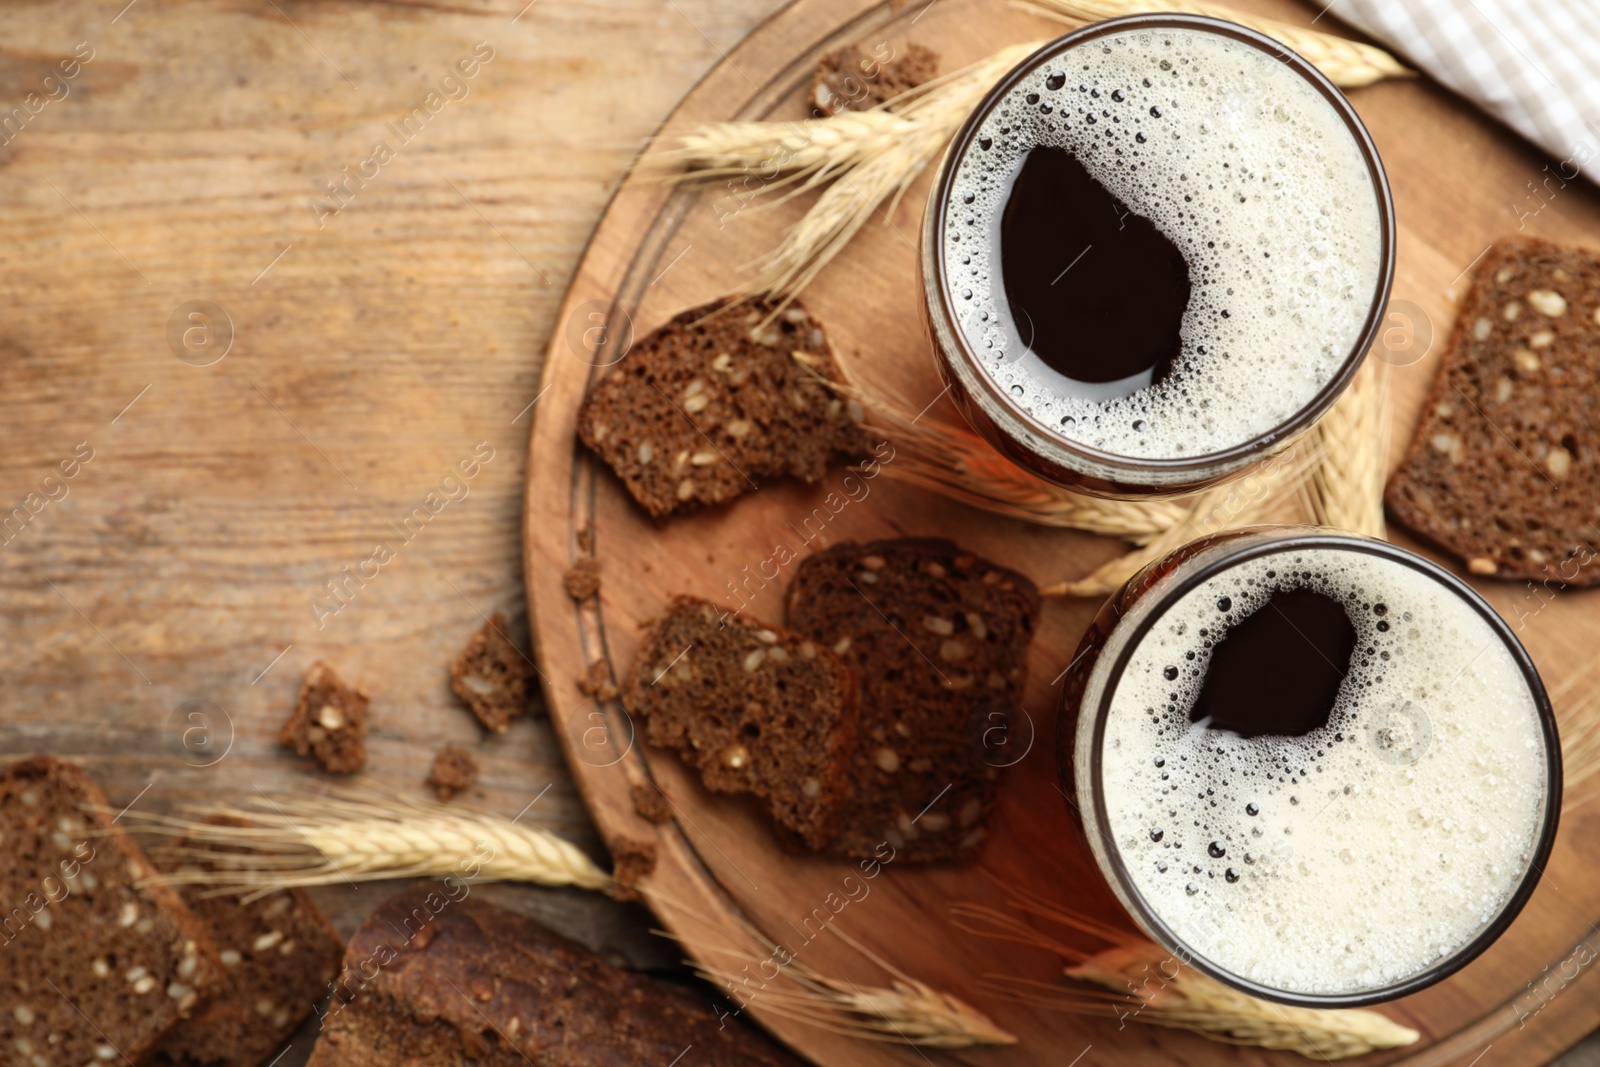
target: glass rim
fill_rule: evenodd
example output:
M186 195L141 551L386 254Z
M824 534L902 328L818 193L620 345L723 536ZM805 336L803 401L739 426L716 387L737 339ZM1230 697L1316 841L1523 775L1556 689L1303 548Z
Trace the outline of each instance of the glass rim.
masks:
M1230 550L1226 544L1159 595L1155 608L1144 615L1117 651L1095 709L1088 763L1095 821L1110 845L1101 872L1116 879L1119 899L1134 911L1134 920L1183 963L1224 984L1258 998L1308 1008L1353 1008L1388 1002L1432 986L1460 970L1493 945L1519 915L1537 887L1551 854L1560 819L1563 773L1559 734L1551 701L1531 657L1502 617L1465 581L1433 561L1388 542L1318 527L1250 527L1263 538L1239 544ZM1110 831L1102 777L1105 728L1116 685L1143 638L1181 597L1215 575L1253 558L1307 548L1325 548L1381 556L1409 567L1438 582L1477 612L1512 657L1534 702L1544 744L1545 768L1543 821L1519 881L1493 919L1451 955L1399 981L1368 990L1351 993L1316 994L1277 989L1234 974L1194 949L1153 911L1138 888Z
M934 250L928 258L936 283L925 288L938 293L938 311L973 380L1004 412L1089 469L1105 468L1119 477L1144 472L1167 476L1194 473L1223 477L1309 428L1342 395L1380 331L1395 275L1395 213L1389 182L1372 138L1344 94L1312 64L1273 37L1214 16L1173 13L1145 13L1114 18L1082 27L1050 41L1010 70L983 97L952 139L929 202ZM1050 60L1099 37L1141 29L1187 29L1225 36L1248 44L1284 63L1313 86L1341 118L1365 161L1377 203L1379 219L1379 272L1367 316L1344 361L1313 398L1282 423L1227 449L1192 456L1139 458L1098 449L1063 436L1028 414L989 373L965 334L951 300L945 250L948 212L958 162L965 158L981 124L1018 83ZM1134 479L1133 484L1159 486L1161 478Z

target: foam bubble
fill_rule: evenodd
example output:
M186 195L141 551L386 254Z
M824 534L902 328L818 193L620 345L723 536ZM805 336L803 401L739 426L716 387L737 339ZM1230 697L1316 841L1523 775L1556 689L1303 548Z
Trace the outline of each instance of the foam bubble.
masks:
M1187 945L1226 971L1269 987L1308 994L1350 993L1390 986L1456 953L1493 921L1525 874L1543 824L1546 785L1544 740L1534 699L1512 654L1474 608L1427 574L1394 559L1352 550L1301 549L1252 558L1207 579L1168 608L1139 642L1111 698L1101 755L1108 830L1143 900ZM1342 602L1357 630L1357 648L1328 725L1301 737L1242 737L1188 720L1211 652L1230 619L1242 620L1279 590L1308 587Z
M1134 29L1086 41L1033 71L985 116L966 156L955 163L944 245L945 274L957 323L989 374L1048 431L1083 445L1130 458L1194 457L1235 447L1275 428L1306 407L1343 364L1363 328L1381 273L1380 207L1364 157L1337 110L1296 71L1253 46L1203 31ZM1038 144L1063 147L1129 209L1150 219L1188 260L1193 288L1174 372L1156 385L1109 401L1066 395L1053 386L1049 369L1021 358L1027 347L1000 288L999 231L1005 199L1029 149ZM1063 268L1084 250L1062 248Z

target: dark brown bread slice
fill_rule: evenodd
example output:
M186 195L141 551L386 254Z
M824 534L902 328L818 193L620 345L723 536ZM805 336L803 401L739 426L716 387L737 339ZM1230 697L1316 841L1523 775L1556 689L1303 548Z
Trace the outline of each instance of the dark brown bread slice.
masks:
M1600 583L1600 356L1600 252L1525 238L1501 240L1484 256L1458 314L1433 391L1423 411L1411 449L1388 483L1385 502L1395 520L1457 556L1472 574L1589 586Z
M513 720L527 711L534 668L531 662L505 632L506 620L497 612L473 636L451 665L452 689L486 729L503 734Z
M138 847L105 815L106 797L80 769L48 757L32 757L11 765L0 777L0 1016L0 1063L78 1065L139 1060L222 983L222 968L205 927L169 886L134 886L155 871Z
M706 788L717 792L750 794L764 800L774 821L813 849L822 846L837 828L858 715L856 680L837 656L812 641L746 617L732 615L707 601L678 596L650 627L624 689L624 705L645 719L645 737L650 744L675 750L685 762L697 769Z
M919 44L907 43L896 49L885 42L868 51L857 45L848 46L824 57L815 73L809 98L819 112L827 116L845 110L864 111L875 107L931 79L937 74L939 57L936 52Z
M446 745L438 751L431 767L428 782L434 786L440 801L449 801L454 795L467 789L476 781L480 768L477 760L467 749L454 745Z
M312 665L300 689L294 710L279 732L280 743L290 746L301 756L311 755L325 770L335 773L356 773L364 767L366 760L365 740L369 699L365 693L342 682L329 665L320 660Z
M624 1067L802 1067L798 1059L750 1027L718 1011L711 1000L612 966L585 948L556 935L530 919L472 896L453 900L444 886L410 888L385 902L351 939L341 978L309 1067Z
M140 1063L145 1067L257 1067L280 1051L311 1011L327 994L339 972L343 944L327 919L305 891L290 888L244 904L235 896L208 895L207 887L195 885L179 889L186 904L206 927L217 949L226 977L211 999L167 1036L161 1045ZM220 825L247 826L242 820L213 817L206 821ZM179 858L162 868L195 863L193 859ZM181 839L174 844L181 849L189 843Z
M825 381L840 378L822 327L796 302L763 325L776 309L768 302L709 304L687 311L641 341L591 390L578 415L579 436L619 475L630 494L654 517L731 500L769 479L793 476L814 483L835 460L866 456L860 406L837 396Z
M835 546L803 560L787 593L789 626L838 652L860 677L861 720L850 779L855 788L841 830L827 850L852 857L870 857L887 841L899 861L959 860L974 857L985 835L985 819L995 797L1000 767L1011 758L995 739L1004 738L1024 686L1026 654L1040 614L1040 597L1031 580L938 539L904 539Z

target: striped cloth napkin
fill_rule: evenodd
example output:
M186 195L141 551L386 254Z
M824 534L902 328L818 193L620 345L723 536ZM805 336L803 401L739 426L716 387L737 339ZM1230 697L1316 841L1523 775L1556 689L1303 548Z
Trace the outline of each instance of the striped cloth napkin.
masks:
M1580 174L1600 183L1600 4L1592 0L1334 0L1324 11L1371 35L1446 86L1471 99L1552 155L1547 174L1568 181Z

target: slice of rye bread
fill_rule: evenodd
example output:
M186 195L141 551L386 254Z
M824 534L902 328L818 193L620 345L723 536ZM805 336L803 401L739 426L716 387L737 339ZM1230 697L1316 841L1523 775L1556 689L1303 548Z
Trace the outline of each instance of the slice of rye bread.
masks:
M528 711L532 676L535 672L531 661L506 633L506 619L497 612L489 618L457 656L450 668L452 689L485 728L496 733L504 733L512 721Z
M714 792L748 794L763 799L775 823L813 849L825 844L837 827L854 743L858 713L856 680L839 657L809 639L749 618L733 615L707 601L681 595L651 624L624 688L624 706L645 719L645 739L654 746L670 748L699 772L703 784Z
M1035 631L1041 604L1035 584L1024 576L963 551L947 539L908 539L842 544L809 556L800 565L786 595L789 626L836 651L859 676L861 717L850 777L854 789L841 830L826 850L851 857L869 857L887 841L899 860L915 862L970 859L986 835L985 820L996 796L1000 765L1009 760L996 739L1004 738L1024 686L1026 653Z
M801 1067L801 1061L754 1029L719 1011L709 999L616 967L522 915L484 901L476 894L453 901L441 887L424 885L406 889L380 906L351 940L339 982L309 1067L597 1067Z
M1385 500L1391 515L1400 523L1459 557L1473 574L1518 579L1549 579L1579 587L1600 584L1600 367L1600 251L1558 246L1542 240L1519 238L1500 241L1483 258L1459 312L1433 390L1425 406L1411 448L1387 485Z
M344 683L327 663L318 661L310 668L298 694L295 708L279 732L279 743L292 747L301 756L311 755L325 770L334 773L356 773L364 767L366 760L365 744L369 699L365 693Z
M224 971L205 925L169 886L135 886L156 871L135 843L112 822L103 793L82 770L49 757L37 756L14 763L0 777L0 960L0 1063L72 1065L138 1061L222 984Z
M868 453L860 406L837 395L827 383L840 377L822 327L796 302L767 322L775 306L759 300L736 305L727 301L686 311L641 341L589 392L578 414L580 439L614 470L634 499L655 517L735 499L765 480L792 477L815 483L833 461L864 457Z
M870 52L857 45L851 45L825 56L818 65L808 99L821 114L830 115L846 110L863 111L876 107L931 79L937 74L939 57L933 50L915 43L906 43L897 49L886 44L877 45Z
M327 919L304 889L286 889L244 904L236 895L209 895L209 886L185 885L178 890L189 908L207 927L224 969L225 978L212 997L167 1036L157 1049L141 1061L141 1067L256 1067L278 1053L328 991L339 972L343 944ZM186 838L175 841L174 862L157 862L164 870L197 862L175 851L191 844ZM244 827L247 821L213 816L205 821L217 825ZM249 850L208 844L209 850L243 852Z

